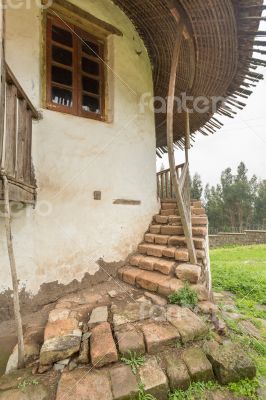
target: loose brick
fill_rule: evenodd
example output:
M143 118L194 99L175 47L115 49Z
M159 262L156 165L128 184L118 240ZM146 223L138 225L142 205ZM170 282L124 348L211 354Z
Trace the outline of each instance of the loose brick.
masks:
M170 388L173 392L177 389L182 390L187 390L190 385L191 381L189 373L187 368L184 362L180 359L180 355L175 351L170 352L172 353L166 353L165 358L166 372L169 380Z
M135 284L136 278L141 272L138 268L130 267L128 267L124 269L122 277L122 280L126 283L133 285Z
M173 258L175 258L176 248L177 247L166 247L164 248L162 253L164 257Z
M166 225L161 227L161 234L166 235L180 235L184 234L184 232L183 227L179 226Z
M90 371L90 369L77 369L71 372L64 372L59 382L57 391L56 400L63 400L64 398L68 400L111 400L113 399L110 382L108 374L104 371ZM41 395L39 398L43 398Z
M144 238L145 242L150 243L154 243L155 239L155 236L153 234L149 233L147 233Z
M159 260L154 262L154 267L153 265L154 270L162 273L163 274L168 275L173 271L176 264L174 261L171 261L160 259Z
M117 330L115 333L119 349L120 354L125 355L127 355L129 351L135 352L136 354L140 355L145 354L145 347L143 333L135 328L133 324L128 324L120 328L118 332Z
M166 245L168 244L169 236L165 235L155 235L154 238L155 243L161 245Z
M168 245L171 246L186 246L186 241L184 236L172 236L169 238Z
M131 257L129 261L130 263L130 265L135 266L139 266L140 260L145 257L141 256L143 255L135 255Z
M170 216L169 217L169 223L170 225L175 224L179 225L180 223L181 225L181 218L180 216L172 215Z
M203 216L202 217L200 216L201 217L196 216L192 216L192 224L195 225L207 225L208 221L208 218Z
M178 249L177 251L176 249L175 256L175 260L180 261L189 261L189 257L188 250L184 249L185 250Z
M205 243L204 239L199 238L195 238L193 239L194 243L196 249L200 249L200 250L204 249L204 245Z
M164 281L159 283L158 288L157 290L160 295L164 296L168 296L172 292L170 288L170 282L171 278L169 276L168 279Z
M184 283L180 280L175 278L171 278L171 280L169 282L169 287L171 292L169 293L177 292L183 288L184 287Z
M153 396L159 400L167 400L169 388L167 378L162 370L159 365L155 357L154 356L147 359L144 365L139 368L139 375L141 383L144 385L145 392Z
M148 323L141 326L144 335L147 351L150 354L154 354L161 351L165 350L169 346L176 344L180 337L178 330L168 323L158 323L154 322L152 323Z
M177 203L175 202L165 202L164 204L164 201L161 205L161 209L164 210L172 209L176 208Z
M92 327L96 324L107 322L108 316L108 310L107 306L100 306L102 307L97 307L93 309L88 323L88 327Z
M132 372L130 366L125 365L121 365L115 367L110 370L110 374L113 397L114 400L123 400L128 399L137 398L138 386L136 376Z
M205 286L204 286L200 284L195 284L197 285L191 285L191 288L197 293L199 301L203 301L208 300L208 292Z
M192 230L193 236L200 236L205 237L207 234L207 228L203 227L193 227Z
M165 246L157 245L149 245L147 248L147 255L152 256L158 257L162 257L163 253L163 251L165 248Z
M201 349L196 348L192 348L184 351L182 358L186 365L189 371L189 373L193 381L208 382L214 380L214 376L211 363L208 360L206 356Z
M168 222L168 216L156 215L155 218L156 223L161 224L167 224Z
M118 356L110 325L107 321L103 323L98 325L91 330L90 345L90 349L92 365L98 368L110 363L118 361Z
M192 212L194 215L199 215L203 216L207 215L205 213L205 209L203 208L197 208L193 207Z
M204 336L208 331L208 326L195 314L187 308L183 308L175 305L170 305L172 306L168 306L167 313L167 320L173 325L177 328L181 336L182 342L185 343L198 339Z
M136 282L141 288L155 292L156 291L157 291L159 283L163 282L167 277L159 273L146 271L141 273L141 275L137 277Z
M145 244L140 244L138 247L138 249L139 253L143 254L147 254L148 244L143 243Z
M139 263L139 268L146 270L151 271L154 269L154 263L156 259L155 257L151 257L147 256L145 257L143 256Z
M173 216L178 214L178 210L176 209L170 209L166 210L161 210L161 215L164 216Z
M207 256L206 255L204 250L198 250L197 248L196 252L197 258L198 258L202 260L205 260L203 259Z
M150 225L150 230L149 228L150 233L155 234L160 234L161 229L161 225Z
M189 264L181 264L176 267L175 273L178 278L184 281L188 281L188 282L196 284L199 280L201 275L201 267L197 265Z

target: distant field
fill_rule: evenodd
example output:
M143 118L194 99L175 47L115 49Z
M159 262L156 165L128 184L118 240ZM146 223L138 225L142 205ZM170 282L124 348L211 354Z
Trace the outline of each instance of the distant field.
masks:
M246 335L241 329L238 322L229 316L227 322L235 335L234 339L240 342L247 347L247 351L250 351L257 364L259 376L262 376L266 381L266 283L266 245L251 245L253 246L233 247L222 248L211 250L211 260L213 284L213 290L217 292L222 291L228 291L236 295L235 304L238 312L242 315L241 319L249 321L260 330L260 338Z
M211 260L213 284L213 289L216 291L227 290L237 295L238 301L242 307L248 306L254 313L257 310L258 317L266 318L266 306L264 311L262 306L266 305L266 245L251 245L253 246L230 247L211 250Z

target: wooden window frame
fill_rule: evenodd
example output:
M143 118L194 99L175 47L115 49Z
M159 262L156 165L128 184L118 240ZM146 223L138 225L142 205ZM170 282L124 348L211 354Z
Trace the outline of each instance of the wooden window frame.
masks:
M46 21L46 107L51 110L59 112L96 120L106 121L106 112L105 107L106 103L105 99L106 93L106 74L104 62L106 51L106 41L101 38L97 38L88 32L71 23L64 24L60 19L49 14L47 14ZM99 63L99 76L87 74L82 71L82 57L84 57L84 53L82 53L82 39L91 41L99 46L99 56L91 56L85 54L85 58L91 59L93 61ZM72 89L63 84L57 83L53 84L52 79L52 65L56 65L59 67L72 71ZM56 104L52 102L52 85L61 88L71 91L72 95L72 107ZM53 61L52 56L52 44L72 52L72 66L62 65ZM73 43L72 48L56 42L52 42L52 26L56 26L72 33ZM101 113L98 114L93 112L82 110L82 97L83 93L88 94L92 97L97 97L99 100ZM82 85L82 76L87 76L99 81L100 86L99 91L99 95L84 91Z

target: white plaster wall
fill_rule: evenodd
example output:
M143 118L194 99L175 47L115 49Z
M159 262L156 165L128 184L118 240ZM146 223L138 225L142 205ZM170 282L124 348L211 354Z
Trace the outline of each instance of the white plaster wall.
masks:
M12 221L18 273L21 283L31 294L36 294L42 283L57 281L64 284L70 283L74 279L81 280L86 272L93 275L99 268L95 261L102 257L106 262L121 261L136 248L149 224L152 216L158 209L156 189L155 136L154 117L152 111L139 115L139 99L143 92L152 92L152 72L146 49L128 18L109 0L72 0L73 3L117 27L123 32L123 37L113 36L110 40L114 53L113 98L113 123L105 123L59 113L43 109L43 120L34 124L33 143L33 157L38 185L38 201L36 209L24 208ZM7 11L7 61L24 89L36 107L41 108L41 56L42 48L41 11L35 6L36 2L32 0L30 9L21 8ZM3 220L1 221L0 264L0 292L10 287L9 266L6 251ZM140 200L141 206L112 205L113 200L118 198ZM93 190L102 190L102 201L93 200ZM135 50L142 50L141 56L137 55Z

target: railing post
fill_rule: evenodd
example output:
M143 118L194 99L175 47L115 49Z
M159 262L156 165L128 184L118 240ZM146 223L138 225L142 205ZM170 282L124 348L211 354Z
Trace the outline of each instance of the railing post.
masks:
M0 0L0 168L2 168L2 163L4 152L4 129L5 109L5 87L6 83L5 72L5 7L6 3L5 0Z
M185 114L186 122L185 140L185 155L186 163L190 162L189 161L189 157L190 141L190 119L189 110L187 109Z
M173 125L174 105L174 101L178 64L184 25L181 20L179 21L178 28L178 33L172 59L171 71L170 75L168 96L167 107L167 141L170 170L174 191L176 195L177 203L186 239L189 255L190 263L197 264L197 259L191 229L191 224L189 224L188 219L177 175L175 164L174 152L173 139Z

